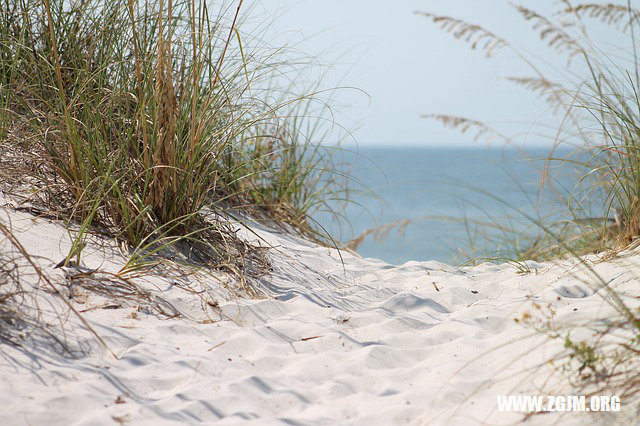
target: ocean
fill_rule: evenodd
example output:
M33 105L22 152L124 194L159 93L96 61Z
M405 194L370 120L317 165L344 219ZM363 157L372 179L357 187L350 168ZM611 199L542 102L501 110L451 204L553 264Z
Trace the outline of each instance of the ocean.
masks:
M562 206L552 197L541 195L540 186L543 166L550 150L545 148L529 149L525 152L515 148L429 148L361 147L339 153L349 169L352 189L351 202L345 209L336 208L345 220L339 221L329 214L320 214L315 217L328 231L344 242L376 227L380 231L368 235L356 249L363 257L374 257L398 265L410 260L434 260L456 263L480 256L491 258L502 256L512 248L514 239L534 235L539 231L531 219L546 220L560 217L563 213ZM553 187L559 194L569 194L575 180L572 171L568 166L555 164L553 168ZM569 152L558 151L556 157ZM394 223L401 226L384 226Z

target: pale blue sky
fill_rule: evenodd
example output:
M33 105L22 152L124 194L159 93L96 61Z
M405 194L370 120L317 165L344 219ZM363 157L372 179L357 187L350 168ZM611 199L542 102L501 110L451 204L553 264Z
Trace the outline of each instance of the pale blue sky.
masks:
M508 133L528 130L533 122L543 123L551 118L546 104L525 90L499 78L509 76L523 76L532 74L506 50L490 59L440 30L425 17L414 15L415 11L422 10L461 18L482 25L548 62L550 68L564 69L564 61L542 46L530 28L505 0L281 0L261 2L251 13L279 15L269 29L279 42L284 41L324 63L332 64L325 77L324 87L341 85L357 87L366 92L368 96L354 90L341 90L335 98L340 105L337 120L351 131L360 145L385 145L456 146L482 143L444 128L439 124L420 118L420 114L443 113L466 116L484 121ZM521 4L542 12L554 10L555 0L522 0ZM529 146L549 143L543 139L530 135L519 139L520 143Z

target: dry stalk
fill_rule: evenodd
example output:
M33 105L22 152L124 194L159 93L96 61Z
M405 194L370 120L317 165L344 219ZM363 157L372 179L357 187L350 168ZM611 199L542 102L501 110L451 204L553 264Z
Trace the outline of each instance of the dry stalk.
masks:
M572 14L580 18L586 17L598 20L610 26L622 25L625 31L637 20L640 15L640 11L629 7L625 5L608 3L604 4L600 3L587 3L574 6L569 5L559 13L566 15Z
M490 139L495 137L505 142L510 142L510 139L506 136L482 122L464 117L444 114L426 114L421 117L429 119L439 122L446 127L459 131L462 134L472 131L474 132L473 137L474 141L480 140L481 138Z
M164 37L163 16L163 2L160 2L160 9L158 19L158 56L156 70L156 82L155 93L157 136L152 159L153 175L149 196L147 203L159 211L161 220L166 223L169 219L161 208L164 204L165 197L170 197L176 193L176 158L177 148L175 142L175 131L177 111L177 101L174 88L171 66L171 20L172 0L168 0L168 36L166 41Z
M540 39L550 47L555 49L562 53L567 53L569 60L575 55L584 53L584 49L574 38L569 35L560 27L551 22L549 19L532 10L519 5L515 5L516 10L520 13L525 20L533 23L533 29L537 31Z
M497 51L504 47L508 47L509 43L504 39L476 24L471 24L459 19L446 16L441 16L426 12L415 12L419 15L425 16L437 25L443 30L453 35L454 38L470 43L472 50L479 48L484 51L487 57L491 57Z

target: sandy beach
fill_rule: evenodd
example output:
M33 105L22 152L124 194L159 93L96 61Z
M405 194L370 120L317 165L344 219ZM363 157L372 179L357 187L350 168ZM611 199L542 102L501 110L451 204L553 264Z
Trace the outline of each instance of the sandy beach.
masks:
M86 246L82 267L53 268L69 250L70 239L62 223L3 207L1 217L51 280L108 345L108 351L24 263L23 284L32 287L42 323L57 324L53 333L70 350L66 352L44 331L36 329L19 338L20 346L0 345L0 424L110 425L115 424L300 424L512 424L522 421L525 414L500 412L495 399L500 395L565 395L567 383L549 361L562 347L562 342L550 339L514 319L554 309L554 320L565 325L578 325L571 333L580 333L580 324L614 315L603 295L584 283L590 278L580 265L570 260L541 264L528 261L525 273L510 265L485 264L475 267L454 267L436 262L410 262L397 266L316 245L300 238L259 227L252 228L257 244L273 247L267 251L272 270L252 284L265 294L259 299L237 297L224 286L224 273L217 280L206 274L185 275L177 271L132 278L131 282L148 291L149 297L118 298L82 288L82 280L68 278L97 268L86 279L124 291L126 286L107 274L118 271L126 261L109 240L97 238ZM597 272L622 296L629 292L639 273L640 254L628 252L608 261L588 258ZM621 413L551 413L532 416L526 424L625 424L639 408L621 401ZM2 241L2 253L9 253L8 241Z
M640 1L592 2L477 1L425 2L279 0L275 2L168 0L5 0L0 7L0 425L403 425L640 425L640 114Z

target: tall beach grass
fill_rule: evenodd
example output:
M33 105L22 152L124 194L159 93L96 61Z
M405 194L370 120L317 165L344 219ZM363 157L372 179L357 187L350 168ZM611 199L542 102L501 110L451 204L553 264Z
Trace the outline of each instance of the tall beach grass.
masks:
M567 221L556 225L565 227L571 221L573 234L574 247L585 253L607 249L625 247L640 236L638 198L640 194L640 164L638 134L640 119L638 60L635 35L638 30L637 11L630 2L624 4L596 3L573 4L563 0L553 16L548 17L524 6L513 5L525 24L529 25L545 47L566 57L565 67L548 77L543 70L549 70L549 64L524 51L496 32L455 18L423 12L419 13L462 42L469 43L471 48L484 51L489 58L505 50L523 62L530 70L530 75L504 76L505 80L531 91L548 102L550 108L549 113L558 115L557 128L548 129L541 125L529 132L539 139L545 139L553 146L548 157L543 184L552 186L551 166L559 162L573 166L579 175L578 183L562 201L567 207ZM427 118L434 119L449 127L465 132L475 132L476 137L496 136L510 144L514 137L499 133L489 125L475 119L446 114L427 114ZM612 27L609 31L619 33L626 46L619 51L607 56L607 48L592 39L590 32L594 19ZM585 205L592 199L601 201L600 209L595 213ZM557 155L557 147L569 147L572 151L565 158ZM545 248L539 241L531 253L544 252Z
M344 179L335 170L330 150L322 148L323 122L331 119L316 83L300 94L281 82L295 80L299 66L283 54L283 49L252 43L252 37L241 30L244 2L214 3L198 0L18 0L2 0L0 7L0 144L3 160L2 183L49 212L74 223L78 234L68 259L81 252L83 234L97 228L147 253L180 241L199 247L209 260L242 258L252 248L237 238L228 220L245 214L289 224L294 229L324 241L329 240L309 217L317 210L330 208L327 200L343 199Z
M534 93L548 102L551 112L557 115L557 126L551 129L540 128L536 133L548 140L552 146L542 178L543 190L553 192L551 167L558 163L573 167L578 177L577 183L568 196L556 192L566 209L564 218L550 223L541 221L529 212L518 212L540 230L539 237L530 246L516 249L518 261L528 258L546 259L566 256L575 258L590 278L585 282L616 310L614 317L593 319L589 324L579 325L555 324L552 311L536 328L551 338L564 340L565 352L553 358L568 376L575 389L589 394L617 393L628 405L637 400L640 381L637 372L640 337L640 312L633 308L638 289L636 285L626 297L616 293L596 271L590 253L607 251L610 258L638 246L640 231L640 67L637 36L640 30L638 5L629 0L616 3L580 2L561 0L554 14L547 16L517 4L512 5L524 24L529 25L544 47L565 56L566 66L552 75L547 75L548 64L522 50L495 31L452 17L425 12L416 12L454 37L491 57L507 51L522 61L530 71L530 75L504 76L507 80ZM510 144L513 138L496 133L492 127L476 119L445 114L431 114L427 116L462 132L474 132L481 137L498 135ZM609 34L617 34L618 48L600 44L592 37L593 27L604 26ZM572 332L579 328L587 329L593 337L578 341L572 339ZM572 147L570 155L558 156L558 147ZM525 320L531 324L535 321L529 316ZM592 201L599 202L594 212Z

